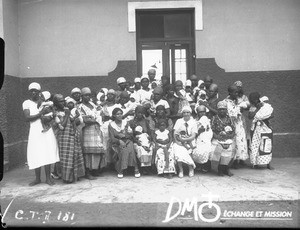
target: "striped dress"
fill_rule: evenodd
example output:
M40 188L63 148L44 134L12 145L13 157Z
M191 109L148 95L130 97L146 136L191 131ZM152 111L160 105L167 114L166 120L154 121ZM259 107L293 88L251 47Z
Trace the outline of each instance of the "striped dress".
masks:
M80 138L80 134L79 132L68 117L67 123L64 129L58 131L57 136L58 144L59 148L60 162L61 172L61 176L63 180L69 182L73 182L77 180L77 178L81 177L85 175L84 161L82 151ZM63 112L60 112L61 116L63 114ZM60 117L63 119L63 116Z

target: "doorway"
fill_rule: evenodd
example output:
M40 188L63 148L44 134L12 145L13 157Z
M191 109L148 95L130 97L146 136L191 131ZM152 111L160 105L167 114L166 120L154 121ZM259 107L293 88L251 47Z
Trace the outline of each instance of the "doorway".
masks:
M182 10L136 10L137 40L137 56L138 72L139 76L145 75L151 67L152 68L156 69L156 78L159 79L162 75L169 76L171 84L177 80L182 80L184 83L189 76L195 73L195 64L194 55L195 51L194 30L194 9L186 9Z

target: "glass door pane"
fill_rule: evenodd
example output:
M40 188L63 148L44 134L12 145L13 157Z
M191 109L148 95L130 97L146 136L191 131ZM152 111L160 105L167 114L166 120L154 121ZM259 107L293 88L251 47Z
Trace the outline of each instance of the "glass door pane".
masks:
M156 69L156 79L159 81L163 73L163 50L161 49L145 49L143 50L142 51L142 75L147 75L148 71L148 70L153 68Z

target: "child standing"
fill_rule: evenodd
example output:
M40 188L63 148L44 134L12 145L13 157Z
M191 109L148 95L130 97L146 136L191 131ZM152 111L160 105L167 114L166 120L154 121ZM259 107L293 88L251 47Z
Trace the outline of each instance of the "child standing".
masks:
M155 131L154 138L156 154L156 162L158 174L165 174L166 177L170 179L172 178L172 173L176 172L175 171L175 167L170 173L170 161L172 164L172 160L173 160L170 156L170 148L172 141L172 136L168 129L167 128L168 123L165 119L161 119L158 121L158 125L159 129ZM159 164L160 157L161 159L163 154L164 163L166 164Z

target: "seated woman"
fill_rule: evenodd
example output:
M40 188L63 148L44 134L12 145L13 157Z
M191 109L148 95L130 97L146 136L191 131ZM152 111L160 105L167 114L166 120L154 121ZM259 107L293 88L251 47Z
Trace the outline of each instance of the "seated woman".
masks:
M251 104L251 107L249 111L249 118L253 119L251 129L251 134L250 157L250 161L254 168L258 168L258 166L263 165L267 165L267 169L274 169L270 164L272 157L273 132L269 121L273 116L273 110L272 106L261 98L259 92L254 92L249 95L249 100Z
M229 164L232 160L234 156L234 152L233 151L235 147L233 140L235 133L234 126L227 112L227 101L220 101L217 105L218 110L218 114L212 118L212 132L213 130L212 151L211 160L217 162L218 166L218 174L221 176L225 175L232 176L232 174L229 169Z
M199 105L201 106L198 106L196 111L198 116L196 120L197 124L197 129L198 131L196 137L196 148L193 152L192 157L195 162L201 165L201 171L205 173L209 171L211 167L211 163L209 159L212 149L212 145L211 140L212 142L213 133L211 127L210 119L207 118L206 113L206 107L203 105Z
M172 141L172 133L167 128L168 123L166 119L159 119L158 121L158 125L159 129L156 130L154 135L154 139L156 155L155 162L157 169L158 176L159 175L163 174L166 178L171 179L173 174L176 173L175 165L175 161L174 154L171 147Z
M153 150L152 141L152 137L150 128L149 124L149 120L145 119L144 114L145 116L145 108L142 106L138 105L135 109L135 115L133 120L129 121L129 125L133 131L134 137L133 136L134 145L134 149L137 155L137 157L140 163L142 174L146 174L150 173L150 168L152 161ZM147 134L149 138L150 145L144 145L138 137L138 132L137 127L141 127L142 133Z
M173 145L173 149L176 161L178 162L179 172L179 177L182 178L183 176L183 163L187 164L189 168L189 175L190 177L194 176L194 168L196 167L194 162L191 156L193 149L189 149L185 148L182 144L182 142L191 141L195 142L196 135L197 131L197 126L196 122L191 116L192 111L190 107L191 106L184 106L182 109L182 113L183 117L177 120L174 127L174 138L175 142ZM183 130L185 130L189 137L185 138L180 137L179 133Z
M123 113L122 109L116 107L112 112L112 121L109 125L108 128L110 140L110 144L112 148L113 155L112 158L115 164L115 168L118 174L118 178L123 178L123 172L129 167L135 167L135 177L140 177L136 156L133 145L133 139L132 130L129 125L127 121L122 119Z
M59 122L57 122L57 137L59 150L60 160L60 167L61 177L64 183L70 183L75 182L85 175L85 171L83 155L82 151L81 144L80 136L75 123L76 121L76 117L71 118L71 105L76 103L74 99L70 98L65 102L64 98L62 94L57 94L53 96L53 100L56 112L58 115ZM68 108L64 106L66 102ZM77 118L80 118L78 113Z

